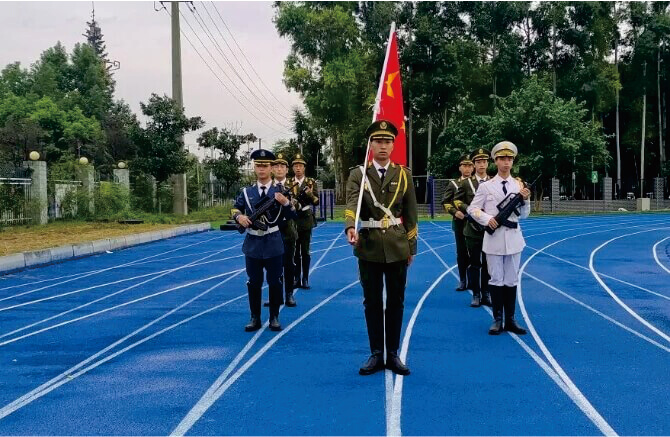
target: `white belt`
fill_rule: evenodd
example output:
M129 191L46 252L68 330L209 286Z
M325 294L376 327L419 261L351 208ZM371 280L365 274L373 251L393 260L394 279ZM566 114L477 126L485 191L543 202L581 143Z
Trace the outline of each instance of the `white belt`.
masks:
M385 218L379 221L370 219L370 220L361 221L361 228L365 228L374 229L378 228L381 229L386 229L393 225L392 221L388 218ZM402 224L402 218L395 218L396 224Z
M307 211L311 209L311 206L308 205L303 207L302 206L301 211Z
M266 235L271 234L279 230L278 226L272 226L274 227L269 227L266 231L250 229L247 229L247 232L251 235L258 236L262 236Z

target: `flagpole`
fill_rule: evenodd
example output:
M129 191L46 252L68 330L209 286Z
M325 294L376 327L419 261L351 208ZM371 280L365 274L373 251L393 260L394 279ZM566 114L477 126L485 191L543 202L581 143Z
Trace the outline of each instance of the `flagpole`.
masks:
M389 58L391 46L392 38L395 31L396 23L392 22L388 40L386 53L377 93L373 110L372 122L374 122L378 113L380 108L381 96ZM370 138L368 138L366 150L364 157L364 162L362 168L362 176L357 203L357 207L355 219L355 226L354 228L357 233L359 227L360 209L361 211L363 193L367 178L367 164L370 147Z

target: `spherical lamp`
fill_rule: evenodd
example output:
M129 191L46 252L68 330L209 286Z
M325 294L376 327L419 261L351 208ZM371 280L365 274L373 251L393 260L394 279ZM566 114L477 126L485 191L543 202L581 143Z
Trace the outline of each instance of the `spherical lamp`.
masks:
M35 151L31 151L29 155L29 159L33 161L35 161L39 160L40 156L39 152Z
M120 161L117 165L119 169L124 169L128 166L127 165L124 161Z
M83 165L87 165L89 162L87 158L85 157L81 157L79 160L79 164Z

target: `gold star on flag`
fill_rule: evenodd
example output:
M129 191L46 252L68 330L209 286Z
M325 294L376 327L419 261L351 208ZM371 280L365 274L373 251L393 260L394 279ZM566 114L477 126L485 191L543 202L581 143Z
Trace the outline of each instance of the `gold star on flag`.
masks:
M392 87L392 83L396 77L399 73L399 71L397 71L393 73L389 73L385 82L386 86L387 86L386 91L387 95L392 98L394 98L394 95Z

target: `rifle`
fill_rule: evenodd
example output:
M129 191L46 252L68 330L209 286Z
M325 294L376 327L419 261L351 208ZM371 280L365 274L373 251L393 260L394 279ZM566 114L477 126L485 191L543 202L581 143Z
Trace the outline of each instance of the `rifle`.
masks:
M509 193L497 206L499 213L494 217L499 226L505 226L514 229L518 227L518 223L509 220L509 218L513 213L519 216L521 215L518 208L526 204L522 196L518 193ZM485 228L486 232L490 235L494 233L496 229L492 229L487 225ZM528 186L531 191L541 174Z
M267 231L269 218L267 215L268 211L276 204L276 199L266 196L265 199L261 199L255 206L253 213L249 216L249 220L253 223L249 227L256 230ZM299 184L295 183L292 187L288 188L283 187L281 194L290 199L291 190ZM236 228L242 235L246 230L246 228L238 223L236 223Z

